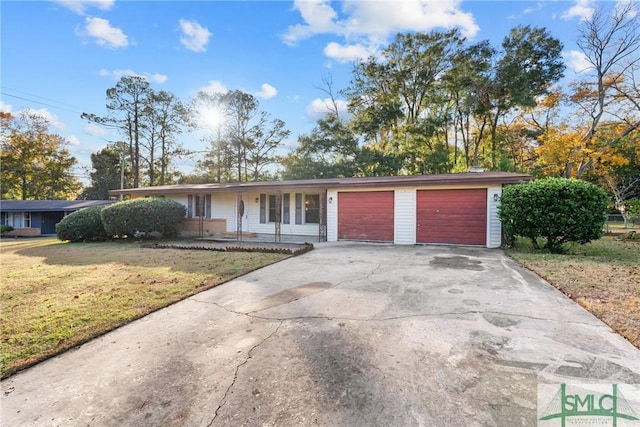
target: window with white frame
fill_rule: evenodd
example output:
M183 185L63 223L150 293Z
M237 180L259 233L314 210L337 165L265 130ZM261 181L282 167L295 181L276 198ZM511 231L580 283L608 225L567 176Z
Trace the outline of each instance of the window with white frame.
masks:
M5 212L4 223L14 228L31 228L31 212Z
M320 194L305 194L305 206L304 223L310 223L317 224L319 223L320 207Z

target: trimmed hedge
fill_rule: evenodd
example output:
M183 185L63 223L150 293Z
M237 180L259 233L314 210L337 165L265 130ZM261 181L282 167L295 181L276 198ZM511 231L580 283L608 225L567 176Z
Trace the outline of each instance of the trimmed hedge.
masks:
M10 232L14 230L14 229L12 226L3 224L1 225L0 226L0 235L2 235L4 236L5 234Z
M74 242L80 242L106 240L110 237L107 233L103 225L101 218L101 211L105 206L95 206L86 208L73 212L62 219L56 226L56 233L59 240L68 240Z
M104 208L100 213L106 230L109 235L122 238L137 236L141 234L148 235L156 231L165 237L175 237L177 233L179 224L186 218L186 208L180 203L162 198L142 198L119 202Z
M605 191L593 184L576 179L554 178L547 178L509 186L503 189L499 211L499 215L508 244L517 236L529 238L535 248L539 248L537 238L546 238L545 248L552 252L559 253L566 251L565 244L573 242L583 244L601 238L603 234L603 226L606 220L606 211L608 196Z

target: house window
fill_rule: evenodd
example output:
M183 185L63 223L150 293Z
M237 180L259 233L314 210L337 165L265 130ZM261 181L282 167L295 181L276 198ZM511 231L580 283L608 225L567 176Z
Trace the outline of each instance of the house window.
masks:
M201 212L201 197L196 195L195 197L194 195L194 217L198 217L202 216Z
M268 214L269 222L276 222L276 196L274 195L269 195L268 198L268 204L269 210L268 208L269 216Z
M319 223L319 205L320 207L319 198L320 196L317 194L309 194L305 196L305 223Z
M295 193L295 224L302 224L302 193Z
M187 218L197 218L202 217L207 218L211 218L211 194L205 195L188 195L187 212Z
M290 197L289 193L285 193L284 195L283 193L283 216L282 221L285 225L290 223Z
M5 215L5 224L13 227L14 228L30 228L30 213L26 212L22 213L21 211L20 213L6 212ZM29 224L25 226L25 219L28 217Z
M31 217L30 212L24 212L24 228L31 228Z

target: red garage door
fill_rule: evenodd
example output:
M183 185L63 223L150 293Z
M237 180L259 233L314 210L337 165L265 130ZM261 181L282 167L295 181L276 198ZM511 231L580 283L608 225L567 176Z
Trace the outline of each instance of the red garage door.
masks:
M418 243L438 243L476 245L486 246L487 208L487 196L486 189L463 189L459 190L436 190L432 191L422 190L417 192L417 224L416 237Z
M369 241L383 241L392 242L394 238L394 191L374 191L376 192L338 193L338 239Z

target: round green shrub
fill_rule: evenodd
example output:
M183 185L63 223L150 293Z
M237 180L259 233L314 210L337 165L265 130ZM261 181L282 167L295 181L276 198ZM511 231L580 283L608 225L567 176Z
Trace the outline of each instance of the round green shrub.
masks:
M608 199L607 193L595 185L588 182L575 179L555 178L545 178L526 183L521 183L503 188L499 215L508 244L517 236L529 238L535 248L539 248L537 239L543 237L546 241L544 247L552 252L558 253L566 251L565 243L577 243L584 244L602 237Z
M14 230L14 229L12 226L3 224L1 225L0 226L0 235L4 236L5 235L10 232Z
M95 206L86 208L73 212L62 219L56 226L56 233L59 240L68 240L74 242L99 241L108 239L110 237L107 233L102 222L100 213L104 206Z
M180 203L162 198L141 198L116 203L105 208L100 213L106 230L111 236L126 237L132 237L142 235L147 236L154 232L166 237L175 237L177 233L179 224L186 218L186 208Z

